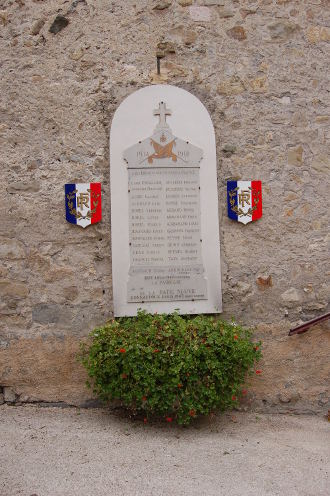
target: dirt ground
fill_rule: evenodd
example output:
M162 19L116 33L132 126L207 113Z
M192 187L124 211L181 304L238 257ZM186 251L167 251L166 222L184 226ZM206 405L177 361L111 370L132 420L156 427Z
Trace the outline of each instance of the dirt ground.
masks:
M171 496L191 495L206 496L268 496L284 495L291 496L330 496L330 425L325 418L313 416L265 415L250 413L234 413L207 419L188 428L180 428L171 424L153 425L127 420L101 409L86 410L2 405L0 409L0 496L81 496L102 495Z

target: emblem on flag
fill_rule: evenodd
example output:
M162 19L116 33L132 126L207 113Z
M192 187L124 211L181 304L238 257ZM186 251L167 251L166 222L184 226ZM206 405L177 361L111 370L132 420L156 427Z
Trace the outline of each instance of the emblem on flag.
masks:
M227 181L227 194L228 214L229 218L245 224L258 219L262 217L262 196L261 181Z
M66 219L69 223L76 224L84 228L92 224L94 224L100 221L102 217L101 198L101 183L80 183L78 184L65 184L65 195Z

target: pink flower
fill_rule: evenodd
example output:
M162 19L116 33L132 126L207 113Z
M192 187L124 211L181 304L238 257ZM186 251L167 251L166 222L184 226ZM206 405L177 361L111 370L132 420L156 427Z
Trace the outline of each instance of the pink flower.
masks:
M166 421L168 422L172 422L173 418L172 420L172 417L166 417Z

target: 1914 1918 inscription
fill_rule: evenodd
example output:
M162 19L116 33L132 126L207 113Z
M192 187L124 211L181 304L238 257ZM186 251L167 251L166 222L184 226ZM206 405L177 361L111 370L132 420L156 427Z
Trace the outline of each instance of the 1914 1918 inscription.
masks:
M215 141L213 126L207 111L198 99L186 91L172 86L157 85L140 89L125 99L114 115L111 129L110 144L112 266L114 316L135 315L139 308L152 312L170 312L177 310L181 313L216 313L221 311L221 284Z
M128 169L129 219L130 268L127 289L127 302L198 300L207 298L207 283L204 273L202 258L202 243L200 221L200 192L199 169L203 153L201 149L174 136L166 120L166 116L172 114L162 100L154 114L159 116L159 122L152 136L132 146L123 153Z

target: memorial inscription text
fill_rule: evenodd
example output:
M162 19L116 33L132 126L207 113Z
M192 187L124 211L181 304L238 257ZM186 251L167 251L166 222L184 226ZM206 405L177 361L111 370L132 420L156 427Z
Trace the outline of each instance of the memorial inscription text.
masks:
M166 123L161 121L152 138L140 143L128 150L127 156L128 172L130 262L127 297L127 302L139 302L207 299L207 293L202 260L202 245L200 219L200 198L199 163L202 155L195 152L197 148L172 136ZM190 163L190 155L194 159ZM154 147L150 151L150 144Z

